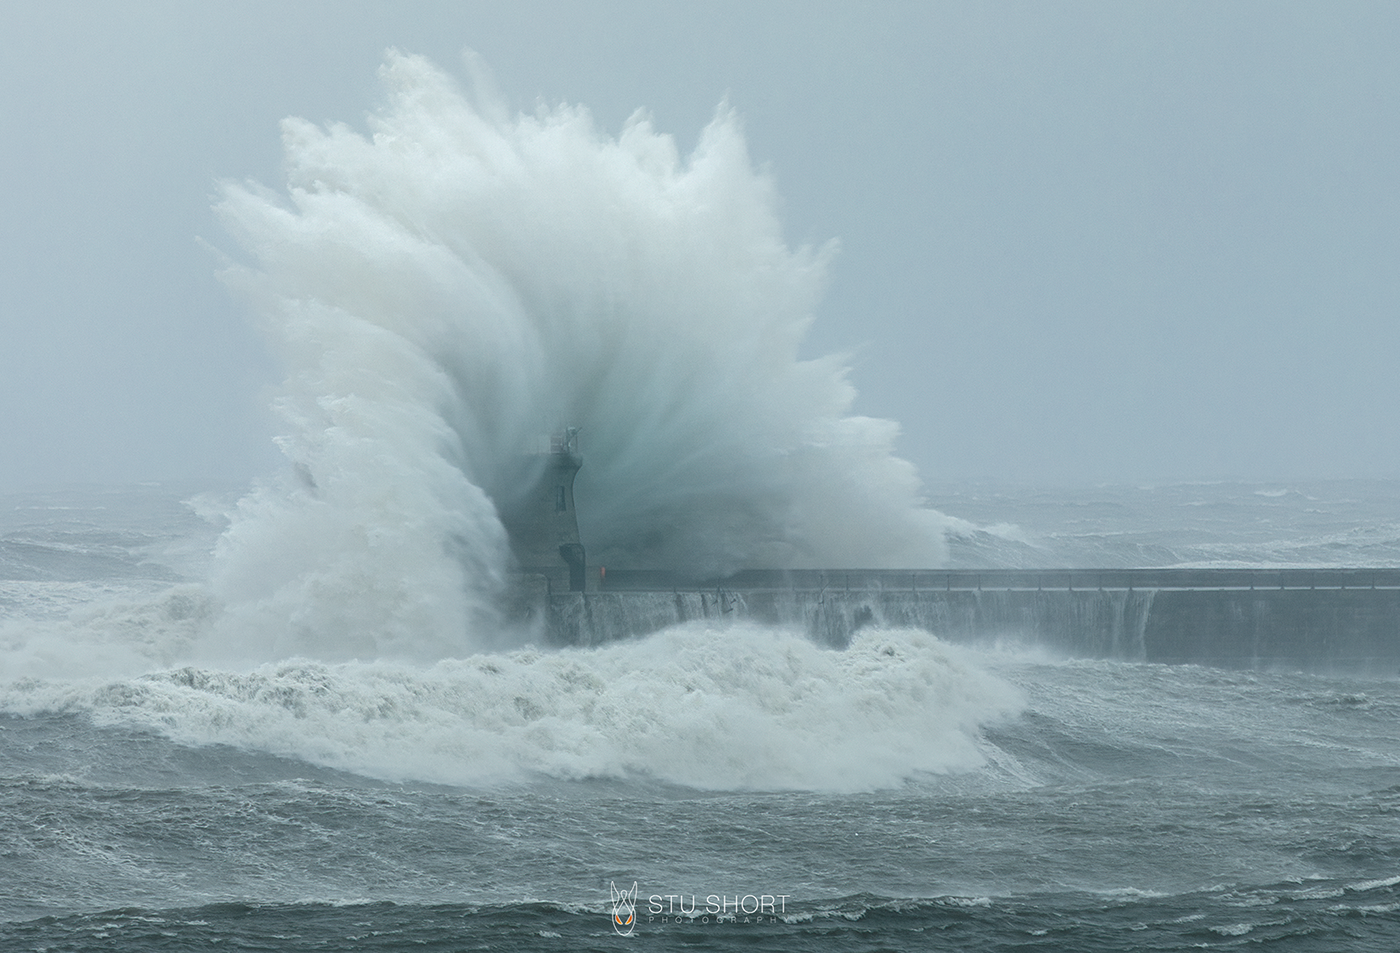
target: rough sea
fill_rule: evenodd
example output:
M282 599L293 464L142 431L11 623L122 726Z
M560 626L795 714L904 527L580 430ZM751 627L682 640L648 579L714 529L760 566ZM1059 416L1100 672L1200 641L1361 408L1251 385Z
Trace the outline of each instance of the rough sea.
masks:
M839 650L782 627L695 622L589 648L554 648L501 612L511 551L504 527L528 507L550 433L579 427L578 528L592 567L662 568L710 579L741 568L1400 566L1400 482L1082 488L930 485L895 453L899 425L858 414L846 358L805 353L836 245L791 248L783 233L774 181L750 159L738 116L722 104L688 156L641 111L615 134L599 130L584 107L559 104L516 116L480 82L466 88L424 59L389 51L381 99L361 126L284 121L285 184L224 183L215 210L229 233L220 275L247 304L284 376L271 397L285 472L249 487L147 486L54 489L0 497L0 951L910 950L1397 950L1400 942L1400 682L1389 668L1337 675L1325 654L1288 670L1227 670L1069 657L1025 641L952 643L950 633L865 626Z
M196 646L212 610L203 582L221 523L212 494L187 485L76 489L4 496L0 518L0 951L809 949L816 950L1392 950L1400 937L1400 680L1393 670L1326 676L1305 670L1241 671L1080 659L939 641L938 633L864 630L845 651L813 646L795 632L685 626L622 645L587 649L507 648L427 661L210 661ZM934 487L936 504L968 524L952 544L954 565L1400 565L1399 483L1340 482L1302 485L1205 484L1063 490L1001 486ZM614 893L636 886L634 921L614 928Z

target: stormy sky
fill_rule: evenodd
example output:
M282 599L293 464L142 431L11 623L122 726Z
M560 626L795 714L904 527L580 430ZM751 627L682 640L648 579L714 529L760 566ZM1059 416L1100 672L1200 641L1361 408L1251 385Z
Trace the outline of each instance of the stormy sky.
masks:
M775 178L790 243L841 242L807 352L851 351L858 412L902 422L901 451L928 481L1083 483L1400 476L1396 359L1400 352L1400 6L1389 3L629 3L79 3L11 1L0 8L0 245L0 488L182 479L234 484L278 466L266 393L278 376L247 311L215 278L220 252L233 248L209 210L220 179L280 184L279 120L290 115L360 127L380 98L376 71L388 46L425 55L461 75L463 50L476 49L516 110L566 101L585 104L611 133L640 106L687 151L724 97L742 114L753 158Z

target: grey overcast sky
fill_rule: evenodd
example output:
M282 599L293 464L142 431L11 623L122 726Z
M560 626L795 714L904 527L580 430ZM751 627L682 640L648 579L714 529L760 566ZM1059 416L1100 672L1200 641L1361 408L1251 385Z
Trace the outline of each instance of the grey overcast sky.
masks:
M379 98L376 71L387 46L423 54L460 76L464 48L479 51L514 108L532 111L537 101L585 103L611 133L640 105L688 151L723 96L742 113L754 159L774 174L790 243L842 241L808 351L854 350L859 412L902 422L901 450L929 481L976 479L1047 483L1400 476L1400 374L1400 4L1328 2L1023 3L617 2L8 2L0 7L0 244L0 488L187 478L235 483L276 465L265 391L278 377L238 304L216 280L213 247L231 247L208 209L219 178L249 178L280 187L278 121L287 114L360 126Z

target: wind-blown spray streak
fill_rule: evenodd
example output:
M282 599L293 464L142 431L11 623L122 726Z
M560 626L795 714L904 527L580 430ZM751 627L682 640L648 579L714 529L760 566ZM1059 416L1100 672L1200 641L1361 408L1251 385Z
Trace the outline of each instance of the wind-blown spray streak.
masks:
M746 566L933 565L943 559L942 516L922 505L914 468L892 454L895 423L849 415L854 393L840 358L798 359L832 248L791 250L782 239L771 182L752 168L736 116L723 105L688 159L639 112L614 140L598 132L583 107L560 106L513 118L487 92L465 91L424 59L391 53L382 71L388 103L370 119L370 135L291 119L283 127L289 187L285 196L247 185L227 185L217 209L250 258L226 277L251 297L289 373L276 405L288 431L279 442L303 478L300 487L261 490L245 500L221 547L220 594L232 605L259 606L267 625L283 629L274 654L336 646L335 654L448 653L501 584L508 554L499 514L509 513L532 478L527 452L543 433L564 424L581 427L585 464L576 484L582 534L593 562L717 573Z

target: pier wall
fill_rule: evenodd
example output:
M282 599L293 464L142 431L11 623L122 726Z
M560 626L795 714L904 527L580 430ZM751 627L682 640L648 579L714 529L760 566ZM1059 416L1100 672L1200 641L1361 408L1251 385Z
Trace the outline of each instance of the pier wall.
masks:
M1400 669L1400 569L1286 570L1207 570L901 571L752 571L700 583L658 572L606 573L597 591L548 594L543 608L549 639L558 644L587 645L637 636L682 622L742 620L798 628L825 644L840 646L866 626L919 627L951 642L1028 647L1066 656L1248 668L1371 670L1392 674Z

